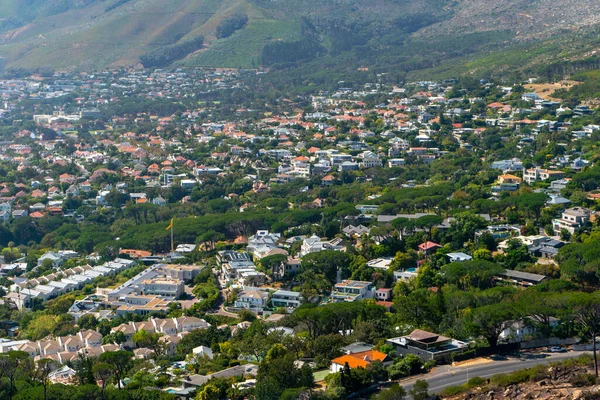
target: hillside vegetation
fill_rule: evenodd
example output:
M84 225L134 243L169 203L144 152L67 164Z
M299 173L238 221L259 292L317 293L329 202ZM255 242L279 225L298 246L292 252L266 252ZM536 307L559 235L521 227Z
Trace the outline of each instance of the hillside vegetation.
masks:
M438 0L320 0L174 0L167 2L156 0L0 0L0 54L6 58L10 68L96 69L109 66L126 66L141 63L146 66L162 66L173 63L188 66L247 68L263 66L287 69L308 66L297 73L311 77L319 70L352 71L359 67L369 67L378 72L399 73L399 80L407 74L454 75L469 72L485 74L490 67L502 71L536 65L539 58L546 57L558 63L586 57L596 43L593 33L600 20L600 3L587 0L585 6L570 0L549 1L505 0L496 1ZM203 48L188 45L200 37L204 37ZM554 73L564 72L569 69L559 68ZM148 63L148 57L161 62ZM561 40L572 45L563 47Z

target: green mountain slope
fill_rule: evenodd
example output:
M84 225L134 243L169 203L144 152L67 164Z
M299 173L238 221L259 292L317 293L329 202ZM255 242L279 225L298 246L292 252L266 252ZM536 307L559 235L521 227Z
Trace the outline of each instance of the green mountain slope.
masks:
M140 59L188 66L301 68L350 69L367 66L373 70L386 72L395 67L403 73L420 70L452 73L464 66L482 63L495 54L510 54L513 59L525 48L535 49L538 43L545 43L546 49L556 49L562 46L548 45L548 41L580 36L588 39L600 21L600 2L586 0L257 0L0 0L0 55L7 59L9 68L31 68L48 66L60 69L89 69L138 64ZM569 58L585 54L587 47L577 54L569 49ZM204 46L190 45L203 39Z

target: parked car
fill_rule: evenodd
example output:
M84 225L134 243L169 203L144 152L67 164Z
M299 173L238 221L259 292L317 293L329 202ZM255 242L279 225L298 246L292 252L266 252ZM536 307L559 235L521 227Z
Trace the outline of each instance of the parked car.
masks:
M567 349L564 348L559 346L553 346L549 348L549 351L553 353L560 353L567 352Z

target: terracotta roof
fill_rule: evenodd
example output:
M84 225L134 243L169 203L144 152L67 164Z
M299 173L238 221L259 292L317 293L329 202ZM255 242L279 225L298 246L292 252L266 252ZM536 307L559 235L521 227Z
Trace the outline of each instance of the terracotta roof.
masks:
M390 358L386 354L375 350L370 350L346 355L333 359L332 363L343 365L348 364L350 368L356 368L360 367L365 368L373 361L379 361L383 362Z
M498 179L506 179L521 180L521 178L511 174L503 174L498 177Z
M442 246L438 244L430 241L429 241L426 242L421 244L420 243L418 247L422 250L427 250L431 249Z

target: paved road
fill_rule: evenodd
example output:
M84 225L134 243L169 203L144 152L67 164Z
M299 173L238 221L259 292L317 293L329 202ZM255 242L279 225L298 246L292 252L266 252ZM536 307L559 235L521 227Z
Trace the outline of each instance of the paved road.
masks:
M496 374L507 373L526 368L530 368L538 365L570 358L575 358L585 353L572 351L567 353L552 354L542 358L542 355L534 355L524 356L520 358L508 358L507 360L497 361L477 365L460 367L442 366L435 369L430 374L417 378L404 381L400 383L407 391L411 390L414 384L417 379L425 379L429 384L429 393L437 393L449 386L459 385L465 383L469 379L477 376L483 378L488 378Z
M220 292L220 296L215 305L215 309L210 312L212 314L220 315L228 317L237 318L239 315L226 311L224 306L225 300L227 297L227 290L220 279L218 279L218 285ZM217 271L213 268L213 273L218 277Z
M226 311L224 302L226 297L227 297L227 290L225 289L221 289L221 294L220 299L217 304L217 309L212 312L214 314L222 315L227 317L238 318L237 314Z

